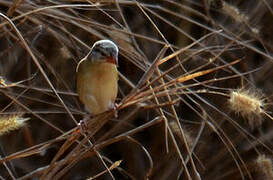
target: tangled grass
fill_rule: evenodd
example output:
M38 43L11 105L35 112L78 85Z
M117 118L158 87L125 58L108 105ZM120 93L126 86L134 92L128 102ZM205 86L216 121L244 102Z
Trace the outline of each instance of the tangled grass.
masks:
M272 34L273 4L272 0L252 1L237 1L231 2L219 0L195 1L152 0L140 1L116 0L64 0L60 1L18 0L0 0L1 13L0 35L0 93L1 121L14 117L28 119L20 129L14 130L1 136L1 161L0 175L2 179L165 179L272 179L273 134L272 109L273 78ZM84 110L78 99L75 84L75 71L78 61L85 56L94 42L100 39L111 39L120 47L119 72L118 118L114 118L114 112L110 111L91 118ZM84 118L88 129L84 130L77 123ZM6 132L5 126L1 131ZM254 99L255 103L248 102ZM259 91L259 95L254 94Z

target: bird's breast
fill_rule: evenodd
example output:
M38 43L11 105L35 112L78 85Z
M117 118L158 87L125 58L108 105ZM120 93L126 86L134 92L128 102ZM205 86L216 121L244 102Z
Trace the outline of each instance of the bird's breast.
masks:
M118 90L118 74L117 67L113 64L107 63L87 64L89 63L80 65L79 69L77 73L77 90L81 101L85 106L88 112L95 115L104 112L108 110L112 107L115 100L117 96Z

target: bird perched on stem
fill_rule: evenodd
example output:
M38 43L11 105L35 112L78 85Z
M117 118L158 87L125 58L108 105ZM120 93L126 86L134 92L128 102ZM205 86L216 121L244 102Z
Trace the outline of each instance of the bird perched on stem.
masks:
M76 71L77 73L77 93L78 91L80 101L84 104L87 111L92 115L96 115L102 113L111 109L115 109L115 100L117 96L118 90L118 72L117 68L118 62L118 48L115 43L109 40L101 40L96 42L95 42L89 53L78 63Z

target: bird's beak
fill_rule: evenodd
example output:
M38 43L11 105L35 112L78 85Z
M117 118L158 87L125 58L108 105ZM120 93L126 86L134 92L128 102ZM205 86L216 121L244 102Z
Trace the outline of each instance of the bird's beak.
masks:
M108 57L107 60L108 63L110 63L114 64L118 66L118 62L117 58L112 57Z

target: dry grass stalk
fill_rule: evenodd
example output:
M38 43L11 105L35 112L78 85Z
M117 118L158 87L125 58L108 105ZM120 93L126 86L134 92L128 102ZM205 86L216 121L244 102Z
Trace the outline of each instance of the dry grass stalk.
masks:
M123 160L120 160L115 162L109 167L109 171L110 169L111 171L116 168L119 167L122 161ZM108 172L106 170L102 172L93 177L87 179L87 180L91 180L95 179L104 174Z

